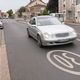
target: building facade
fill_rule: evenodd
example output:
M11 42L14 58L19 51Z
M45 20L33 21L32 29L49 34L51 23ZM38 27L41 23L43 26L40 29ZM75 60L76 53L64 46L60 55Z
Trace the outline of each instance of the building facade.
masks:
M34 16L40 14L42 11L43 13L43 11L45 8L47 4L45 3L41 0L30 0L29 4L28 4L25 6L26 10L26 11L22 13L22 17L28 19L32 16ZM15 18L18 18L19 13L18 10L15 12Z
M26 11L27 17L29 17L40 14L42 11L43 13L44 8L45 10L46 4L47 3L45 3L41 0L30 0L30 3L29 4L24 7L26 7Z
M75 12L76 0L59 0L59 13L63 13L64 15L64 20L67 21L71 22L75 22Z
M76 22L79 23L80 23L80 0L77 0L76 3L75 12Z

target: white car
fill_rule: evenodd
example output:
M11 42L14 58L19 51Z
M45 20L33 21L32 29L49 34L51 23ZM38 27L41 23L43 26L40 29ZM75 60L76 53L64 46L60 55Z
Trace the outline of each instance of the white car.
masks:
M64 14L62 13L51 13L50 16L58 18L61 22L64 22Z
M3 29L4 28L3 25L2 21L0 21L0 29Z
M59 45L71 43L76 39L77 35L74 29L69 26L66 25L61 23L57 18L49 16L36 16L38 17L33 17L28 24L27 32L28 36L28 37L32 37L37 40L37 42L40 47L44 46L55 45Z

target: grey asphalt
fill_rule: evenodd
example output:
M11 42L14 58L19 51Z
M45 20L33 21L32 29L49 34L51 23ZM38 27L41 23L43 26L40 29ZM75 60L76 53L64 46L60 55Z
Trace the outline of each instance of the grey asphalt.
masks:
M80 80L80 75L74 75L63 71L55 67L48 61L47 57L46 57L48 52L54 50L65 50L76 53L76 54L80 54L80 42L76 40L74 43L75 44L71 44L59 46L53 46L49 47L39 48L36 42L36 41L31 38L27 38L27 34L26 30L27 24L25 23L26 24L19 22L18 22L14 20L4 20L4 27L5 25L4 31L6 44L7 48L7 52L9 68L10 72L11 80ZM79 34L80 30L80 27L79 26L75 28L75 26L73 26ZM80 71L80 67L79 65L79 69Z

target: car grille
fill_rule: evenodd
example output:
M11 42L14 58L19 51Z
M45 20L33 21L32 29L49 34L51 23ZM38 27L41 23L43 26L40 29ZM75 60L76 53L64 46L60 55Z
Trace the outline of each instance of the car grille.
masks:
M65 37L69 36L69 33L60 33L56 34L56 37Z

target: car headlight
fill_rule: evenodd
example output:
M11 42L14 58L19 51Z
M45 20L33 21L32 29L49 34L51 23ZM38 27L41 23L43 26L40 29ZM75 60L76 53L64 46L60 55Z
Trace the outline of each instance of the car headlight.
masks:
M44 33L43 35L44 39L50 39L54 38L54 34Z
M43 37L46 39L50 38L50 35L47 33L43 33Z
M73 32L72 30L71 35L73 35L77 36L77 34L74 30Z

